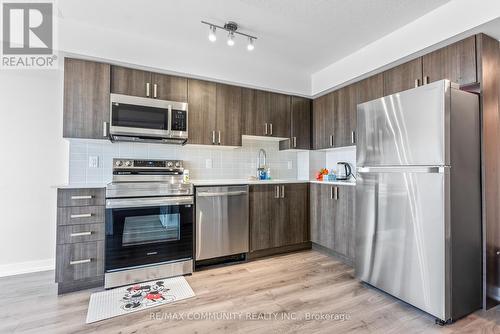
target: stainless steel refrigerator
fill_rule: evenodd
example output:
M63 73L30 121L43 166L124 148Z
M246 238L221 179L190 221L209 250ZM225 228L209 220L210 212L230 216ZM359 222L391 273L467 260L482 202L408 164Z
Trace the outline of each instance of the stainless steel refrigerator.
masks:
M359 279L404 301L436 317L437 321L448 322L459 318L481 307L482 288L480 122L478 95L461 91L447 79L357 105L357 168L355 233L356 237L355 272Z

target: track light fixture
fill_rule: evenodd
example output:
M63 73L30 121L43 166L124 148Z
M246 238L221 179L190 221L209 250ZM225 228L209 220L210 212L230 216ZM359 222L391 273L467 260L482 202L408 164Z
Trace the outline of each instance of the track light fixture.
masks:
M234 22L230 21L224 24L224 26L219 26L215 24L204 21L200 22L209 26L209 33L208 38L211 42L215 42L217 40L216 31L217 28L222 29L228 32L227 43L228 46L235 46L235 34L247 37L248 39L247 50L250 51L254 50L255 46L254 45L254 41L258 38L244 33L238 32L238 24Z

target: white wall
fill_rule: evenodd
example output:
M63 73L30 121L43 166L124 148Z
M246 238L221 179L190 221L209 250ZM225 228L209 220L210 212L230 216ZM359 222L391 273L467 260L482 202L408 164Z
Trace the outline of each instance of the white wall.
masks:
M55 252L56 190L51 188L52 184L62 183L67 180L67 143L62 137L62 97L63 89L62 72L54 70L2 70L0 74L0 147L1 156L0 163L0 224L1 228L0 239L0 276L30 271L43 270L53 268Z
M500 0L483 0L479 1L461 0L453 0L403 27L355 52L342 60L338 61L315 73L311 76L312 95L317 95L350 82L354 79L364 77L371 72L378 72L387 65L395 62L399 63L401 59L408 56L412 57L418 54L423 50L451 38L460 39L460 34L499 17L500 13Z

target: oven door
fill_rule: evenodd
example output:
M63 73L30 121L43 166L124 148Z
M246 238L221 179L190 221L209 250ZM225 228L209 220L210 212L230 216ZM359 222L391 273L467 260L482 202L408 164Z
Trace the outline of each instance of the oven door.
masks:
M182 196L178 197L160 197L138 198L106 199L106 272L128 268L165 262L191 259L193 255L193 207L194 201L192 196Z
M169 126L169 118L171 107L170 103L167 101L117 94L111 94L110 127L110 135L134 136L157 137L168 138L170 133Z

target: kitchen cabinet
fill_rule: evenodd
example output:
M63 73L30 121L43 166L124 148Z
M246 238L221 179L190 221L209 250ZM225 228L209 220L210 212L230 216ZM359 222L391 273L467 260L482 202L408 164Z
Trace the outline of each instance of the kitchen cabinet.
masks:
M356 129L357 93L358 85L355 83L344 87L336 91L337 101L334 118L334 140L333 138L334 147L350 146L355 144L355 140L354 138Z
M83 188L81 189L58 189L57 196L57 234L55 279L58 284L58 293L60 294L104 285L104 253L105 227L104 223L105 201L105 188Z
M101 63L77 59L65 58L64 63L64 79L63 138L74 138L103 139L107 138L107 124L110 120L110 65Z
M250 190L250 251L255 251L292 245L303 243L309 241L309 228L308 183L302 183L299 184L251 185Z
M422 85L423 76L422 73L422 58L420 57L418 58L400 65L383 72L383 92L384 96L390 95L396 93L416 87Z
M324 149L333 147L334 125L334 112L336 105L336 94L333 92L313 100L313 111L312 115L313 123L313 149Z
M273 93L265 91L248 89L244 88L242 91L242 134L246 135L261 136L269 136L285 138L290 138L290 96L281 94Z
M383 83L383 75L384 74L380 73L367 78L358 82L357 97L357 104L363 103L371 100L379 98L384 96Z
M179 102L187 102L187 79L181 77L173 76L145 71L117 66L111 66L111 91L112 93L136 96L141 97L147 97Z
M188 79L188 126L188 144L201 144L212 145L217 142L216 127L216 97L217 87L215 83L211 82L192 79Z
M232 146L242 146L241 127L241 108L242 90L240 87L222 84L217 84L216 89L216 122L217 142L219 145Z
M280 149L296 149L309 150L311 147L311 100L306 98L292 96L290 101L291 105L290 110L290 140L280 142Z
M447 46L430 53L423 56L422 60L423 66L423 78L424 84L444 79L448 79L461 85L475 83L477 82L476 45L475 35Z
M354 217L355 187L351 186L320 184L310 184L310 213L311 235L311 241L334 252L336 254L351 263L354 259Z

